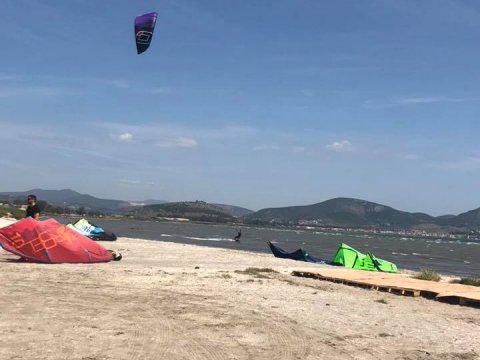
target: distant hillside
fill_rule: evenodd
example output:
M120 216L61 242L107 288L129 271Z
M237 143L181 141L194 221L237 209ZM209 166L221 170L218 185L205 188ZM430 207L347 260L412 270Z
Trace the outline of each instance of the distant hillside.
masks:
M39 200L43 200L52 205L63 207L82 207L98 211L107 212L116 212L129 205L129 203L125 201L104 199L85 194L81 194L71 189L57 190L32 189L27 191L19 192L4 192L0 193L0 200L11 200L25 201L27 194L35 194Z
M264 209L244 217L247 222L290 224L303 224L341 226L358 227L369 226L392 227L411 227L417 225L431 223L435 223L435 218L426 214L420 213L410 213L397 210L387 206L358 199L344 198L337 198L311 205Z
M231 205L221 204L211 204L213 205L224 210L226 212L232 216L237 217L242 217L253 213L254 211L241 207Z
M55 207L76 211L81 208L87 211L109 214L129 214L138 218L179 217L200 221L227 222L243 221L247 223L260 224L274 224L353 227L378 227L400 229L409 229L413 228L429 231L460 232L471 232L480 233L480 208L457 215L447 215L435 217L422 213L411 213L397 210L388 206L358 199L348 198L337 198L310 205L263 209L257 212L231 205L219 204L210 204L201 201L168 203L162 200L128 201L115 200L98 198L87 194L81 194L71 189L55 190L32 189L27 191L15 192L0 192L0 202L15 202L24 204L27 194L36 194L38 198Z
M53 204L58 204L62 203L68 199L77 196L81 194L71 189L57 190L32 189L32 190L17 192L0 192L0 199L19 200L24 201L29 194L35 194L39 200L41 199Z
M167 201L163 200L148 199L141 202L145 204L143 205L151 205L167 203Z
M195 221L218 222L235 222L237 218L235 218L221 208L202 201L196 201L194 202L176 202L145 206L134 209L128 213L137 218L144 219L167 217L176 218L186 218Z
M444 216L437 218L440 225L472 229L475 228L480 228L480 208L473 210L460 214L456 216Z

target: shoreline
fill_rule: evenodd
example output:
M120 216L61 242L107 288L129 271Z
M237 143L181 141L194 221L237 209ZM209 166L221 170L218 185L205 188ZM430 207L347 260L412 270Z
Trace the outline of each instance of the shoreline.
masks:
M453 233L445 230L438 232L428 230L412 229L393 230L374 226L346 227L331 225L318 226L312 225L289 225L279 224L257 223L229 222L210 222L178 217L159 217L154 219L150 218L133 217L122 215L112 215L94 216L71 214L62 214L48 213L44 216L54 218L58 217L62 218L79 219L87 217L91 219L114 221L130 221L153 222L180 224L195 224L217 226L246 227L260 229L277 229L293 231L315 231L331 233L341 232L347 234L376 235L398 237L411 237L428 240L437 239L467 242L465 241L480 242L480 236L472 238L464 234L471 233L466 230L462 232Z

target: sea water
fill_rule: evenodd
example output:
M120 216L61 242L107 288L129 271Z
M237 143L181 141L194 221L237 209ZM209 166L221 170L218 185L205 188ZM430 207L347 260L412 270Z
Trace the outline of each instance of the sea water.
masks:
M277 228L242 226L242 237L239 243L232 240L237 233L238 226L232 225L221 225L130 220L107 220L95 219L91 221L109 231L114 232L117 236L197 245L258 252L271 253L266 242L271 241L287 251L292 251L301 247L309 252L313 256L328 260L332 259L340 243L343 242L364 253L369 252L380 258L396 263L399 269L418 270L422 268L428 268L441 273L460 276L480 277L480 241L406 237L392 235L334 232L313 229L305 230ZM59 218L58 220L64 223L70 220Z

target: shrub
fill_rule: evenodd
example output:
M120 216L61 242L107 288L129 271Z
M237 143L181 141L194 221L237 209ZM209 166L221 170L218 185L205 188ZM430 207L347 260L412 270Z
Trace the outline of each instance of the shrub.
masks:
M460 278L462 279L457 279L452 281L452 283L455 283L467 285L480 287L480 278Z
M412 276L414 278L422 280L439 282L441 280L441 276L437 273L434 271L430 269L421 269L420 272Z

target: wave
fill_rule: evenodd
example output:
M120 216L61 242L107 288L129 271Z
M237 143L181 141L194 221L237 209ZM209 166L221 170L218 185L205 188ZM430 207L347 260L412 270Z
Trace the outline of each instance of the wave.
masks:
M413 251L411 255L415 256L428 257L431 255L427 254L423 254L414 252Z
M429 240L425 241L428 243L441 244L448 244L467 245L480 245L480 241L474 241L466 239L437 239L435 240Z
M347 235L343 233L333 232L326 232L316 231L312 233L315 233L313 234L319 235L336 236Z
M410 255L405 253L391 252L392 255L408 256Z
M230 238L218 237L199 237L189 236L174 234L160 234L160 237L177 238L178 238L201 241L224 241L233 242L234 240Z
M183 238L188 239L202 241L226 241L233 242L234 240L230 238L214 237L210 237L204 238L200 237L196 237L182 236Z

